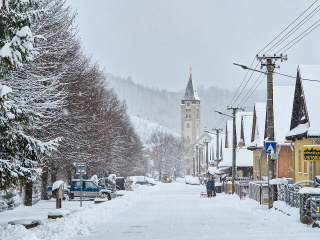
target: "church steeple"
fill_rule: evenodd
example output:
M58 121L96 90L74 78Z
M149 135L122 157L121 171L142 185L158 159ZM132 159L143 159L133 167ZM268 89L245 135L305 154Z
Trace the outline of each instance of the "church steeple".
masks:
M184 102L186 101L190 101L195 104L196 103L200 103L200 99L195 88L194 89L192 78L192 67L190 67L190 75L188 83L186 89L185 94L182 100L182 104L186 103Z
M188 83L186 88L184 97L182 98L180 108L181 106L181 137L185 145L186 144L192 146L199 137L200 136L201 122L201 112L200 99L195 88L193 84L192 75L192 67L190 67L190 75ZM181 170L185 175L190 175L192 171L192 156L185 156L182 161L184 162Z

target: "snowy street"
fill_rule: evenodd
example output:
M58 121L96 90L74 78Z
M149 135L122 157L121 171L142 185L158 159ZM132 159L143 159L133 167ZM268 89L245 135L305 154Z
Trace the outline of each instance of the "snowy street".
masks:
M320 230L300 223L298 209L290 209L281 204L277 203L277 207L290 214L290 216L274 209L268 211L267 206L262 206L250 199L240 200L237 195L233 196L220 193L215 198L200 198L200 192L205 190L205 186L193 186L185 184L181 178L178 182L168 183L159 183L155 187L147 186L137 186L134 192L124 192L125 196L116 199L102 204L95 204L91 201L84 202L84 207L80 210L78 201L63 202L62 207L73 212L64 218L55 220L45 220L49 208L53 209L56 203L42 201L32 207L21 206L14 210L0 213L0 239L11 240L63 239L82 240L110 239L114 240L135 239L144 240L164 239L181 239L185 240L198 239L246 239L251 240L266 239L318 239ZM33 229L28 230L21 226L13 226L5 224L6 221L25 218L38 218L44 223Z

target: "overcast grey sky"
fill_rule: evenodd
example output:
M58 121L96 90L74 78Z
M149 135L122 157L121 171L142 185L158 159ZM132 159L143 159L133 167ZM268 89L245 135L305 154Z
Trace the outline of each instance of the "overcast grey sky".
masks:
M108 73L126 78L130 76L134 82L151 87L175 91L185 88L189 77L189 66L193 67L193 77L195 85L207 87L212 86L223 88L237 89L245 74L244 70L232 65L233 61L250 65L255 55L309 6L315 1L312 0L169 0L66 0L78 12L77 21L80 30L79 34L86 52L92 55L92 59L99 62L100 66L105 68ZM298 64L320 64L320 46L320 27L288 51L288 60L280 64L282 68L276 71L295 76ZM293 84L294 80L276 76L275 85ZM311 23L319 19L320 14L315 16ZM266 83L261 83L264 88Z

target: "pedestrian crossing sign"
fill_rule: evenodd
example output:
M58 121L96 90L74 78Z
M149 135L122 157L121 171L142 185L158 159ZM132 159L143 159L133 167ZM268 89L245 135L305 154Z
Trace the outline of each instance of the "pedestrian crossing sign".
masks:
M265 144L265 153L267 153L271 154L276 153L276 142L266 141Z

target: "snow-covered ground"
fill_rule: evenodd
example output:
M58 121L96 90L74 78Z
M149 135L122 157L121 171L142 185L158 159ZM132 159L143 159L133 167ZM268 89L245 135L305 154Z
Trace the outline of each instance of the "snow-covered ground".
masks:
M77 201L67 202L63 202L62 207L72 213L63 218L54 220L47 220L48 212L55 208L55 201L41 201L33 207L21 206L11 211L0 213L0 240L7 240L70 239L74 240L95 239L110 239L114 240L133 239L165 239L185 240L204 239L244 239L248 240L281 239L319 239L320 229L311 227L300 223L298 209L286 207L283 203L276 203L277 207L290 214L290 216L275 209L268 210L266 206L261 205L250 199L240 200L237 195L232 196L222 193L213 198L200 198L200 192L205 191L205 186L186 185L183 180L172 183L159 183L155 186L137 186L135 191L125 192L125 195L114 200L99 204L95 204L91 201L85 201L81 210ZM7 225L7 221L22 219L41 219L42 225L28 230L21 226L13 225Z

